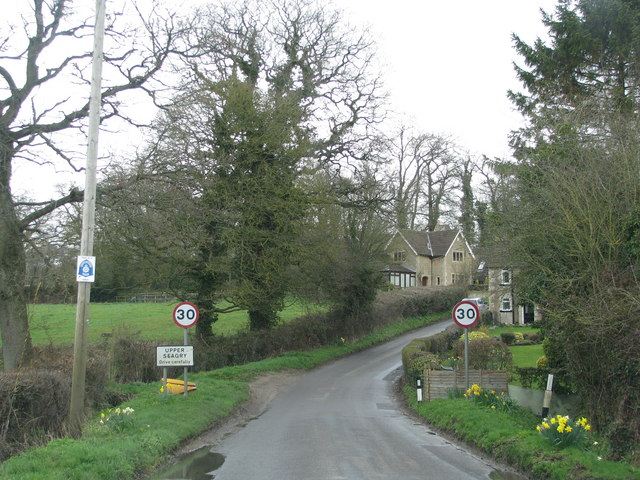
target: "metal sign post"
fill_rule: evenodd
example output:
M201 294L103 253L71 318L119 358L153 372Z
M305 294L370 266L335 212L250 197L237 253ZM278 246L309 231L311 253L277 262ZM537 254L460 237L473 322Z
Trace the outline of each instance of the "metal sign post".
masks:
M173 320L176 324L184 329L183 343L185 347L188 346L188 334L187 329L196 324L199 318L199 312L196 306L189 302L182 302L175 307L173 313ZM188 383L187 378L188 372L188 368L185 364L183 373L184 381L184 395L186 398L188 391Z
M168 369L167 367L163 367L163 390L165 397L168 396L169 392L168 391Z
M167 396L169 391L173 391L178 380L172 380L168 379L167 367L184 367L184 372L185 376L184 383L186 391L195 386L194 384L189 384L186 377L187 373L187 367L194 365L193 346L185 345L184 346L177 345L173 346L156 346L156 365L163 368L163 390Z
M184 394L185 398L187 396L188 388L188 381L187 377L188 373L188 367L186 366L185 365L183 374L184 382ZM188 346L188 335L187 328L184 328L184 343L183 341L184 346Z
M465 329L464 364L465 362L465 388L469 390L469 366L468 343L469 343L468 336L468 329L476 324L480 316L479 307L475 304L468 301L462 301L454 306L452 313L453 320L461 327Z

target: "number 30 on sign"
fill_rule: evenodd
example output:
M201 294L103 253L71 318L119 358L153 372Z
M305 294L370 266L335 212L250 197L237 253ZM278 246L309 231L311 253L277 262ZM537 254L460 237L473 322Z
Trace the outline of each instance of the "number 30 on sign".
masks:
M199 312L196 306L189 302L183 302L176 306L173 312L173 319L175 323L179 326L183 328L188 328L196 324L199 318Z
M480 314L478 306L469 301L460 301L453 309L452 316L454 321L461 327L465 328L469 328L475 325L479 318Z

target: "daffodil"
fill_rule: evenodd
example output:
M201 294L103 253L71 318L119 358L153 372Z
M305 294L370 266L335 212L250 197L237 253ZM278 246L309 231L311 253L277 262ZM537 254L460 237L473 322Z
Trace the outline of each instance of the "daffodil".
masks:
M549 419L545 418L540 424L536 426L536 430L546 439L552 444L557 447L562 447L574 445L584 446L587 441L586 431L590 429L587 419L583 417L582 419L572 421L568 415L563 416L559 414Z

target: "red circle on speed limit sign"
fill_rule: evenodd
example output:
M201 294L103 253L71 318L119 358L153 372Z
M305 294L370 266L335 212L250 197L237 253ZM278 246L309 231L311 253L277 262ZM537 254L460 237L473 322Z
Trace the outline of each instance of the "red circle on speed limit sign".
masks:
M199 318L199 312L196 306L189 302L182 302L175 307L173 313L173 319L175 323L179 326L183 328L188 328L196 324Z
M452 313L453 320L461 327L466 328L470 328L476 324L480 316L480 314L478 306L471 302L465 301L461 301L454 306Z

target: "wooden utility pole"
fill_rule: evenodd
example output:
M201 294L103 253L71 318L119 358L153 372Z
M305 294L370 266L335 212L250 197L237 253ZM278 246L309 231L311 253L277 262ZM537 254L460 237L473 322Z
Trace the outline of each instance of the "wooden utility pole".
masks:
M100 117L103 46L106 0L96 0L96 8L90 101L88 142L81 238L80 256L91 256L93 252L93 246L95 218L96 177L98 150L98 141ZM85 388L87 353L87 333L91 283L84 281L78 281L78 288L73 367L70 407L70 426L75 435L80 434L84 418Z

